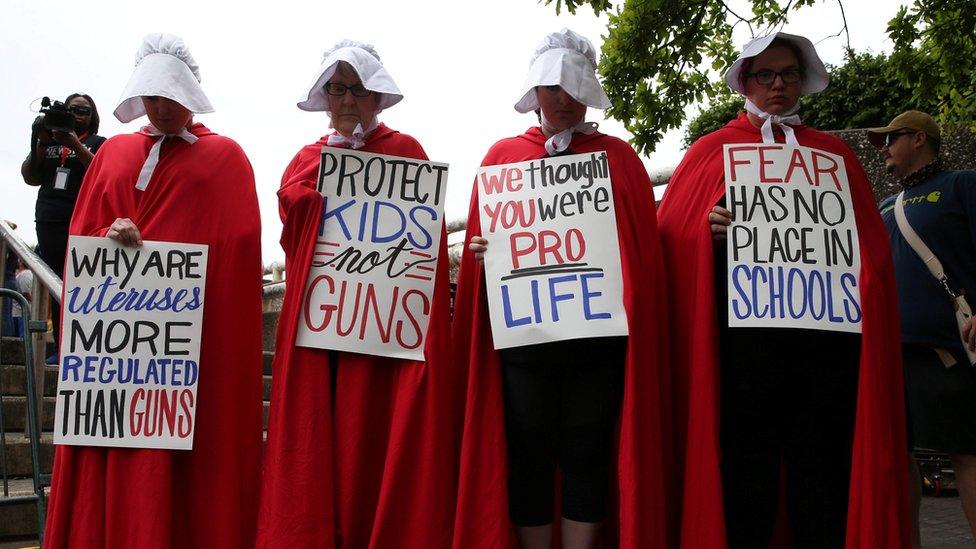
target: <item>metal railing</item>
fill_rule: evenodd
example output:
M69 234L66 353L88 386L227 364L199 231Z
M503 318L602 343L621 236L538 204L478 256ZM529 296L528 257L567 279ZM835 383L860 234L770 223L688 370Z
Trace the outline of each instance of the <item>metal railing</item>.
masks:
M45 336L49 307L52 300L60 305L63 287L62 279L19 237L11 223L0 219L0 273L6 273L7 249L12 250L33 274L32 299L30 305L30 322L44 322L45 330L31 333L33 353L28 357L32 362L34 379L35 413L42 418L44 383L45 353L46 347ZM0 314L5 305L0 299ZM25 436L29 434L25 427Z
M7 436L3 414L3 394L0 390L0 478L2 478L2 493L0 493L0 506L17 505L27 503L35 503L37 511L39 543L43 547L44 530L46 515L46 500L44 494L44 487L50 485L50 475L42 475L40 459L41 433L38 410L36 399L34 368L32 363L33 351L31 343L34 336L47 331L47 321L31 320L26 325L22 336L24 352L26 409L25 420L26 435L29 439L32 471L32 493L25 495L11 495L9 474L7 460ZM0 288L0 303L6 303L9 299L18 300L22 311L28 310L30 304L25 297L14 290Z

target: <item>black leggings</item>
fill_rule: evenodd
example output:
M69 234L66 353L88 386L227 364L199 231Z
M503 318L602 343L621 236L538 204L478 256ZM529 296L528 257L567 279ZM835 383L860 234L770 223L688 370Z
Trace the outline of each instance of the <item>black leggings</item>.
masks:
M787 508L796 548L843 549L847 514L850 468L859 364L860 335L789 329L725 329L723 335L721 374L721 422L722 472L728 549L767 547L773 529L779 503L781 467L785 468Z
M63 280L63 269L66 255L68 240L69 222L43 222L39 221L35 223L38 239L39 257ZM60 325L60 307L53 298L51 302L52 329L55 345L59 345Z
M553 522L554 479L557 463L561 478L561 515L567 519L583 522L600 522L605 520L614 431L622 397L627 338L595 338L528 346L501 351L508 453L508 476L509 510L513 523L518 526L541 526Z

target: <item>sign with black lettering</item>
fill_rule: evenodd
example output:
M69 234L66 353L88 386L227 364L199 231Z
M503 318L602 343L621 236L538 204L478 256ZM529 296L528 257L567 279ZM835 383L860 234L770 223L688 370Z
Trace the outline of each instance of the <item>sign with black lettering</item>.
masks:
M482 167L476 177L482 235L490 242L484 263L493 341L496 349L577 338L628 335L628 326L623 301L623 288L617 229L607 154L602 152L562 156L517 163Z
M780 144L726 144L723 150L727 207L734 217L727 238L728 266L728 318L731 327L789 327L860 333L862 314L860 295L860 251L850 186L843 157L818 149Z
M446 164L331 147L322 147L317 189L323 196L323 209L296 338L296 345L424 361L424 348L431 311L444 218L444 206L448 169Z
M65 270L60 368L54 429L54 444L169 449L192 449L199 369L208 246L145 241L141 247L125 247L110 239L74 236L69 239Z

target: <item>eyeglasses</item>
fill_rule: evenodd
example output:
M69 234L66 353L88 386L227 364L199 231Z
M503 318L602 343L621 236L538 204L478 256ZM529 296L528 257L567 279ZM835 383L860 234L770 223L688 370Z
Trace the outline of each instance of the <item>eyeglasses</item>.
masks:
M767 86L772 84L778 75L786 85L799 82L802 78L802 71L798 68L789 68L780 72L764 69L751 73L745 75L746 78L754 78L758 84Z
M337 96L341 96L345 95L347 91L350 91L354 97L362 98L367 97L372 93L371 90L367 89L361 84L349 86L339 83L328 82L325 86L325 91L330 95Z
M80 115L84 116L92 114L92 108L87 106L77 105L72 105L67 108L71 113Z
M890 147L898 137L906 135L911 135L915 133L910 131L903 131L901 132L893 132L884 134L883 143L884 147Z

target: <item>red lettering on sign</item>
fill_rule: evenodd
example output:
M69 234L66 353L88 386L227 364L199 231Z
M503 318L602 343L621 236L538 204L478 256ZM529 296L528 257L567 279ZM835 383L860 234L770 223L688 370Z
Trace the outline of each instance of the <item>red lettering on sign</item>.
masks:
M816 185L820 187L820 174L828 174L830 175L837 190L843 190L842 186L837 175L839 167L838 163L830 157L822 153L816 151L812 151L814 166L814 171L816 175ZM829 165L821 165L820 162L821 159L829 163Z
M750 160L735 160L735 155L734 153L742 151L754 151L756 147L754 146L742 146L738 147L731 147L727 149L729 167L730 165L731 181L733 182L737 181L736 170L736 165L747 165L753 162Z

